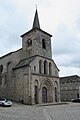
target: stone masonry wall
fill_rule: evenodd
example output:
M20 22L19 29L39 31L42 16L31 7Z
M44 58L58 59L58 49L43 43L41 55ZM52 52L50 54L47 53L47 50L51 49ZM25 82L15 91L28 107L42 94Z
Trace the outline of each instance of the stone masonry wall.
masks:
M31 32L26 34L22 39L22 47L25 52L24 52L26 57L34 56L35 55L39 55L43 56L47 58L52 58L51 43L51 37L49 35L45 34L42 32L38 30L33 30L35 31L31 31ZM46 49L42 49L42 39L45 39L46 41ZM32 40L32 46L28 47L27 44L27 40L30 39Z

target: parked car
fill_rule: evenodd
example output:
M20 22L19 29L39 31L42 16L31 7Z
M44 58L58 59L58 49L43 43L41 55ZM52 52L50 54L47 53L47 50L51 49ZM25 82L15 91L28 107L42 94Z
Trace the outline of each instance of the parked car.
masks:
M71 99L71 102L76 102L80 103L80 98L75 98L77 99Z
M0 104L1 106L10 107L12 105L12 101L5 98L0 98Z

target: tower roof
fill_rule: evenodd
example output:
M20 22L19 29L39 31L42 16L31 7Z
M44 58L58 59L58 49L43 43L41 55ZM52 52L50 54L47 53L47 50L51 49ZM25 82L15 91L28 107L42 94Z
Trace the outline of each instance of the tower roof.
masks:
M32 29L29 31L21 35L21 37L25 37L24 36L32 31L37 30L43 32L45 34L50 35L48 36L52 37L52 35L44 31L40 28L40 25L38 16L37 7L36 9L34 19Z
M34 27L40 28L40 25L38 15L37 8L35 14L35 15L33 23L33 27L31 28L36 28Z

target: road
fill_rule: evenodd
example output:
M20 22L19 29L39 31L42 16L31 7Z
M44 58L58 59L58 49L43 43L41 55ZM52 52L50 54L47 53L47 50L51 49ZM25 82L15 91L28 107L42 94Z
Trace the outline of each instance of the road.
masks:
M60 105L56 105L44 106L32 106L24 105L17 103L13 103L12 107L0 107L0 120L80 120L80 103L72 103Z

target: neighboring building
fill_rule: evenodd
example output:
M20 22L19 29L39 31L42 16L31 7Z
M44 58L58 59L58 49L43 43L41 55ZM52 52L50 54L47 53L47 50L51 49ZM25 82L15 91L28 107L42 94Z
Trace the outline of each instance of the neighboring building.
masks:
M0 97L6 97L13 100L21 102L27 104L45 103L49 103L56 102L60 101L60 96L59 77L59 70L56 65L54 61L52 59L51 43L51 39L52 35L44 31L40 28L40 24L39 22L37 8L36 10L33 25L32 29L22 35L21 34L22 42L22 48L14 52L12 52L8 54L1 57L0 58Z
M76 75L74 75L72 76L61 77L60 80L60 94L62 103L64 101L71 101L71 99L79 98L80 96L79 90L80 88L80 77Z

